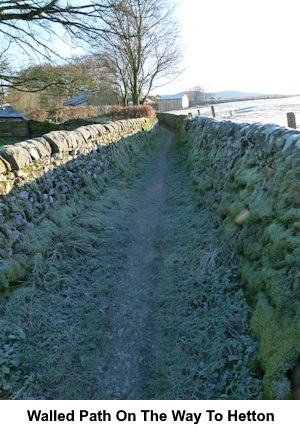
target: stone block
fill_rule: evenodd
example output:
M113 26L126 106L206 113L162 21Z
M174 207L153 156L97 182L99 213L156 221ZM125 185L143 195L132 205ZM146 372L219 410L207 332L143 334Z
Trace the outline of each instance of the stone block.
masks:
M296 142L299 140L299 134L291 134L286 140L286 142L282 150L284 153L288 151L289 149L290 151L292 150L295 143Z
M39 153L33 144L25 141L24 142L20 142L19 141L18 146L20 146L29 152L30 155L33 161L36 161L40 159L40 157Z
M28 141L21 142L21 146L22 146L30 152L31 150L33 152L31 148L35 148L33 149L38 153L39 159L43 159L51 156L51 148L49 144L46 140L41 137L40 138L36 138L27 140Z
M89 140L91 138L96 136L93 136L94 133L91 133L92 129L88 126L83 126L78 128L74 131L79 135L82 136L85 142Z
M17 144L13 145L6 145L2 147L0 147L0 153L1 157L8 161L13 171L14 170L19 170L23 168L28 167L31 163L32 165L32 159L29 153L26 149L21 146Z
M3 158L2 160L0 156L0 175L3 174L5 174L7 171L6 165L5 164L3 160Z
M53 153L60 153L67 152L69 151L69 147L68 142L63 132L59 131L53 131L51 132L46 134L42 136L50 145L51 149Z
M68 146L68 150L69 152L75 149L79 146L78 137L73 131L60 131L61 135L66 141Z

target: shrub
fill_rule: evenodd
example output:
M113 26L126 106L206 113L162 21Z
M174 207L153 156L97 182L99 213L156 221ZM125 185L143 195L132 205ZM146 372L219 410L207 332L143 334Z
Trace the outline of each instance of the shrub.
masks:
M94 123L96 121L87 120L79 118L75 119L70 119L64 123L58 124L53 123L48 121L42 121L44 122L31 120L29 122L30 133L30 137L39 137L49 132L57 130L73 130L81 126L89 125Z
M51 131L59 129L57 124L50 123L49 121L46 121L30 120L29 123L30 136L31 138L35 137L39 137Z
M48 118L48 113L45 109L41 109L39 110L32 110L30 113L29 118L32 120L39 121L43 122L44 121Z
M147 105L141 105L137 106L131 106L127 107L113 106L110 107L110 114L111 118L113 121L125 119L139 118L143 118L154 119L156 116L155 110L151 106Z
M43 109L39 110L35 110L30 113L29 117L31 120L40 121L42 122L46 120L57 123L63 123L71 119L83 119L88 120L97 118L105 113L105 106L84 106L72 107L64 106L47 111Z
M146 105L142 105L138 106L134 106L130 108L129 107L130 113L130 118L145 118L152 119L156 118L156 114L154 108L153 110L152 106Z
M101 116L106 115L110 116L113 121L132 118L140 118L144 117L150 119L154 119L156 116L155 110L149 105L132 106L128 107L121 107L116 105L114 106L84 106L72 107L64 106L47 111L44 109L31 111L29 117L31 120L43 122L47 120L57 124L64 123L72 119L93 120Z
M109 113L113 121L117 120L126 119L127 117L127 109L116 105L115 106L111 106L109 110Z

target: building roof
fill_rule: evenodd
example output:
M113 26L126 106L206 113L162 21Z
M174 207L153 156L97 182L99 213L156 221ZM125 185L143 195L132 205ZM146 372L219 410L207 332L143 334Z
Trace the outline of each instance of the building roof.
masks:
M86 92L83 93L78 95L70 99L64 103L64 106L77 106L82 104L86 102L87 102L88 93Z
M183 93L178 93L180 94L170 95L161 96L159 100L176 100L181 99L186 95Z
M18 111L8 104L4 104L1 108L0 106L0 119L3 118L21 118L27 121L29 121L30 120Z

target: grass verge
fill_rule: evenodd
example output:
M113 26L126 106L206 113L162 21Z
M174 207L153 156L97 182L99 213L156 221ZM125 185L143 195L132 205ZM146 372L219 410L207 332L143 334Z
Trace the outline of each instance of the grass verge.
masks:
M246 302L239 278L239 272L234 259L232 251L220 234L218 217L199 203L199 199L191 184L185 165L186 155L183 148L178 145L172 149L170 157L169 176L165 210L162 222L160 246L162 263L160 267L156 301L155 326L156 339L154 345L161 345L154 352L156 359L155 379L157 396L162 399L262 399L262 382L258 376L257 358L258 344L251 334L249 327L250 309Z

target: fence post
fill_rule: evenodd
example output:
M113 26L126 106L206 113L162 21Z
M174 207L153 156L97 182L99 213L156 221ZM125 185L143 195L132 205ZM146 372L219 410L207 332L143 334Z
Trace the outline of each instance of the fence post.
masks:
M296 129L297 128L296 123L296 118L294 113L292 112L288 112L287 115L288 127Z
M201 116L200 111L200 109L198 109L198 115Z
M214 106L211 106L212 113L213 117L216 117L215 110Z

